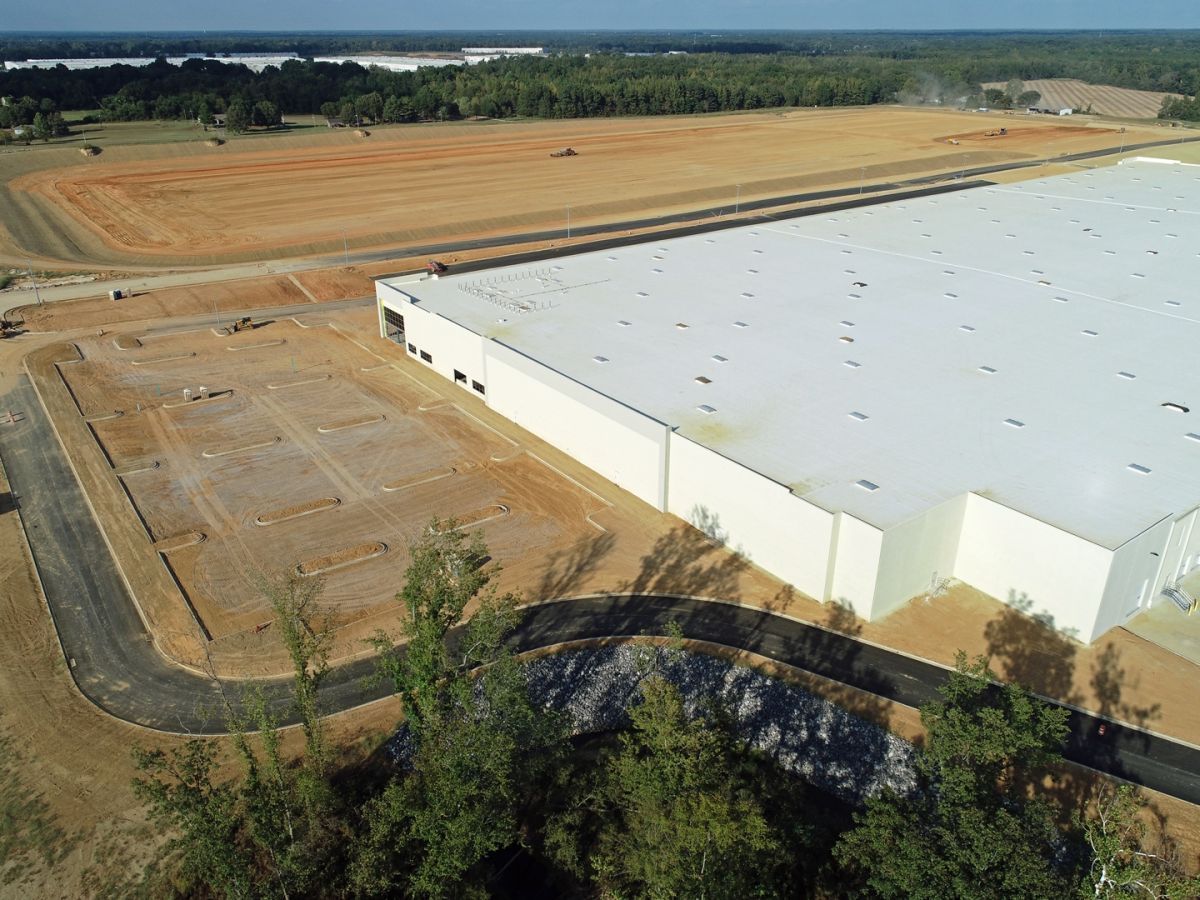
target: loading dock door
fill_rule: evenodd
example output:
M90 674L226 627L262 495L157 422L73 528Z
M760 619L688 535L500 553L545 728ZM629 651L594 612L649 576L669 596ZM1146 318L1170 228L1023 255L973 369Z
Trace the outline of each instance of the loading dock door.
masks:
M403 315L385 306L383 312L387 338L403 346L404 342L405 326Z

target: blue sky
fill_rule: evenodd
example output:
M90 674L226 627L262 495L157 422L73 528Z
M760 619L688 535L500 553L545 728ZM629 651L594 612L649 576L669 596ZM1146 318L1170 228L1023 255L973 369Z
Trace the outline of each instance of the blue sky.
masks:
M682 28L747 29L958 29L997 28L1009 30L1060 28L1200 28L1200 3L1193 0L924 0L900 4L892 0L682 0L650 2L639 0L455 0L420 3L391 0L223 0L184 4L175 0L109 0L95 4L75 0L0 0L0 17L6 30L281 30L374 29L382 30L457 29L658 29Z

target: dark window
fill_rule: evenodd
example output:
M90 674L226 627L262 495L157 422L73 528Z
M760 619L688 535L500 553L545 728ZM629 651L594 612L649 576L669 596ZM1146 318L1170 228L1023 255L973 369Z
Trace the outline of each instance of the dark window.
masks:
M399 343L403 342L405 327L403 315L400 314L389 308L385 307L383 313L387 338Z
M419 355L421 359L427 363L432 363L432 356L428 352L424 351L420 351Z
M485 388L483 384L477 381L472 381L472 388L477 392L481 394L485 394Z
M417 353L417 349L415 345L411 343L407 343L407 348L408 352L414 355Z
M456 383L460 383L465 386L467 382L467 378L465 374L458 370L454 370L453 373L454 379Z

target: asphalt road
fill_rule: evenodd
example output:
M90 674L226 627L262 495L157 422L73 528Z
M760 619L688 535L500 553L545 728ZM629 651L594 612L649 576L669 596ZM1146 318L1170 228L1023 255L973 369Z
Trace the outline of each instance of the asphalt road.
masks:
M227 680L220 683L166 662L153 647L32 387L22 375L21 384L0 401L0 407L23 414L18 424L0 426L0 451L72 677L86 697L115 717L156 730L214 735L224 730L226 701L237 709L250 682ZM746 650L913 707L932 699L947 673L944 668L762 610L691 598L651 595L613 595L553 601L532 606L512 641L516 650L527 650L587 638L663 634L669 623L678 624L686 637ZM1102 738L1096 732L1102 720L1072 709L1066 758L1193 803L1200 803L1200 749L1111 722ZM332 669L322 689L322 706L331 713L378 699L389 693L386 685L369 683L374 661L365 659ZM255 681L282 722L293 722L287 679Z

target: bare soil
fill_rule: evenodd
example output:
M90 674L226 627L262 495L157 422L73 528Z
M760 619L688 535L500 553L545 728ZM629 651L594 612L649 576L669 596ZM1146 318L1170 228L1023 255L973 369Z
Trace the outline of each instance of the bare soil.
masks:
M14 196L45 214L44 227L32 216L22 219L26 248L40 254L37 227L65 228L91 258L166 265L303 255L447 236L462 237L564 226L567 206L575 223L616 221L652 212L734 205L736 194L745 199L824 187L950 171L968 166L1111 146L1114 132L1098 127L1059 128L1056 123L1031 122L1005 142L951 152L939 137L978 128L979 115L952 111L878 107L862 109L793 110L747 115L495 124L470 128L387 128L361 143L251 144L252 149L223 148L219 165L210 154L173 154L129 161L109 157L20 174L8 184ZM548 152L567 143L580 151L576 158L551 159Z

